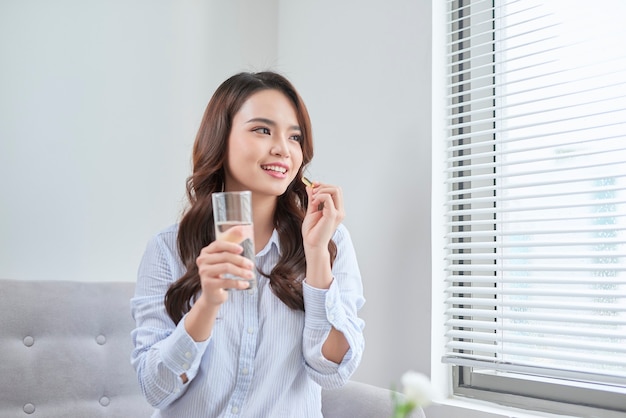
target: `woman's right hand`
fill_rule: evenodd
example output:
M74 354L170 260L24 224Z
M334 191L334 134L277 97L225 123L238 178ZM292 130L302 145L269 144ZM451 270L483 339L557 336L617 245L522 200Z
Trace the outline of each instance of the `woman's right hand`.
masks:
M226 289L247 289L250 285L248 281L223 278L229 274L248 279L254 279L254 262L242 256L243 248L238 243L246 239L242 227L236 226L226 231L221 237L202 249L196 260L199 276L201 281L202 293L200 297L207 305L218 306L224 303L229 298Z
M232 274L245 278L254 278L254 263L241 255L243 248L237 243L242 241L243 234L241 230L237 230L238 227L233 227L220 240L216 240L202 249L196 260L202 290L200 295L185 318L185 329L194 341L205 341L211 334L220 307L228 298L227 289L247 289L250 285L248 281L230 279L224 278L226 274Z

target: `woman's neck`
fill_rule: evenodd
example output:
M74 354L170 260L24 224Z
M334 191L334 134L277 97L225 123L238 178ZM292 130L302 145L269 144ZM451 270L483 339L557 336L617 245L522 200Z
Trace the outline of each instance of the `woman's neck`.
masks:
M273 196L257 196L253 195L252 199L253 215L255 247L255 252L258 252L263 249L271 237L274 227L273 220L277 202L277 198Z

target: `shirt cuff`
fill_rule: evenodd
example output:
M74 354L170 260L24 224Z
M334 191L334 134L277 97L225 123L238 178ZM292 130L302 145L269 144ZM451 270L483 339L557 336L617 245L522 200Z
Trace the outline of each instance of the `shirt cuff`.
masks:
M185 329L184 324L186 316L184 316L179 322L176 328L170 336L164 340L161 350L162 363L177 376L186 375L190 382L196 375L200 365L202 357L211 339L210 336L207 340L200 342L194 341Z
M338 330L345 323L346 315L340 302L340 296L339 287L334 279L328 289L321 289L313 287L307 284L305 279L303 283L303 293L305 309L305 327L321 330L329 328L329 324Z

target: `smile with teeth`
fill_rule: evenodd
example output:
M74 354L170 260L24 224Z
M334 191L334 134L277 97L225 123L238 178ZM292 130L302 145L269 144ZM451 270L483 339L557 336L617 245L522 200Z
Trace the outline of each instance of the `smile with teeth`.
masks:
M270 166L262 166L263 169L269 171L274 171L283 174L287 172L286 168L278 166L272 165L268 165Z

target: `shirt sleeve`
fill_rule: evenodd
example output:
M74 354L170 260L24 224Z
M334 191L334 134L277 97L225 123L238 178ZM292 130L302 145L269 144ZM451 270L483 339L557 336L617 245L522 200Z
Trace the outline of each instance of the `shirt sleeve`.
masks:
M303 350L307 371L310 377L324 388L329 389L343 386L356 370L361 360L364 348L364 339L363 335L364 321L358 317L358 312L364 304L365 300L363 296L361 277L353 245L348 230L341 224L334 235L333 239L337 246L337 255L332 268L333 280L329 289L318 289L303 283L303 289L305 308L305 323L303 335ZM329 334L332 326L345 335L350 347L340 364L335 363L325 358L322 354L322 346Z
M163 408L180 397L197 374L202 357L211 341L195 342L184 329L184 318L176 325L165 312L164 297L169 285L178 278L173 276L174 254L159 235L150 241L140 264L135 294L131 301L131 312L136 322L136 327L131 334L134 346L131 356L131 363L135 368L141 389L148 402L156 408Z

